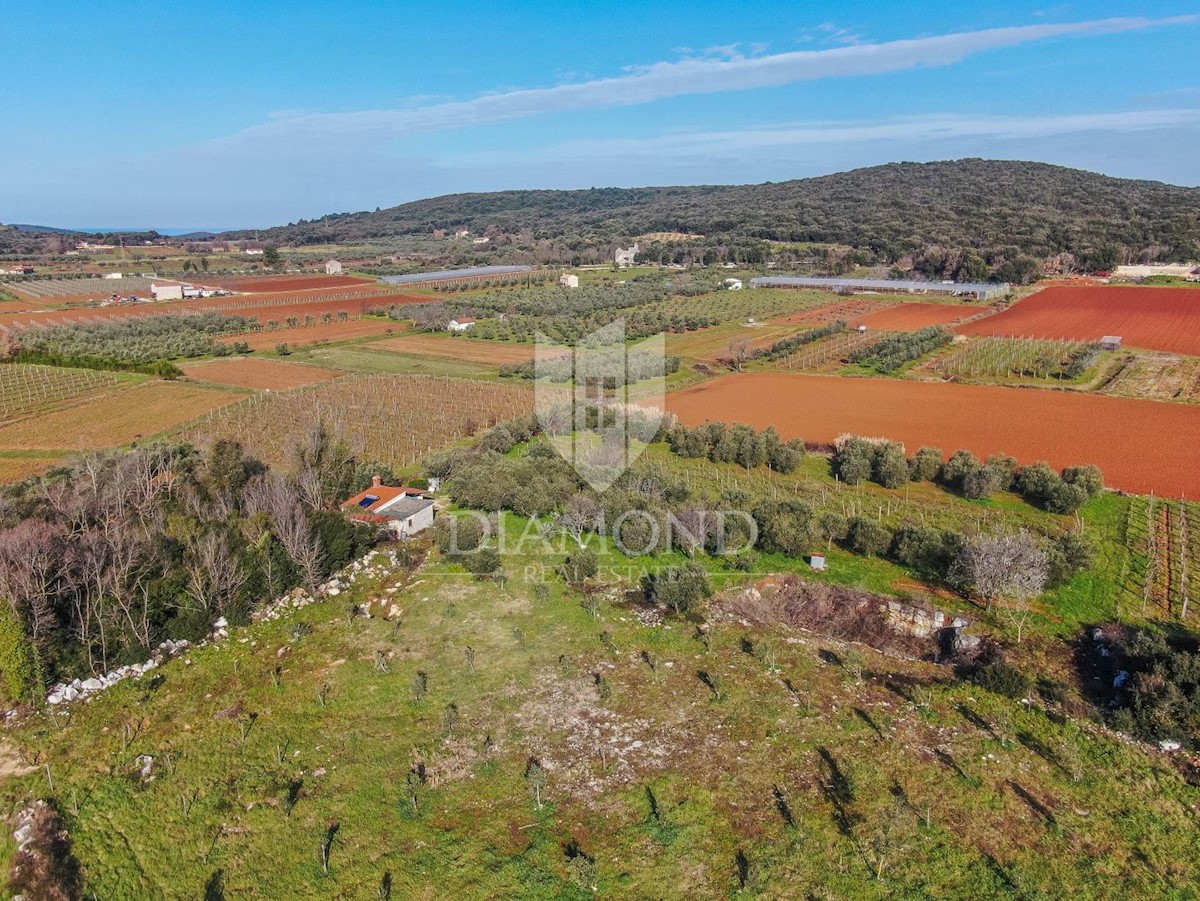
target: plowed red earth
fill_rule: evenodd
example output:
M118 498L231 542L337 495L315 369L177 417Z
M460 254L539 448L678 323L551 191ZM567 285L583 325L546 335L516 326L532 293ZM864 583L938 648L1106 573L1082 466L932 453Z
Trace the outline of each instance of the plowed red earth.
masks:
M379 284L373 280L347 276L333 276L315 275L307 276L251 277L226 279L222 278L210 279L215 284L219 284L232 290L244 293L250 293L357 287Z
M907 303L870 313L849 324L851 325L864 324L874 329L897 331L916 331L929 326L951 324L983 312L987 308L960 304Z
M1126 346L1200 356L1200 290L1185 288L1154 288L1111 286L1051 287L1032 295L1004 312L959 327L956 331L968 335L1008 336L1093 341L1107 335L1121 336Z
M903 442L910 453L923 445L938 446L948 453L963 447L981 456L1004 451L1024 463L1046 460L1056 467L1092 463L1102 467L1108 485L1133 492L1200 499L1200 466L1196 466L1200 416L1198 406L1044 390L876 379L843 378L773 373L743 373L726 376L667 396L667 408L691 426L708 420L746 423L762 428L772 424L787 437L801 437L810 443L829 444L842 432L887 437Z

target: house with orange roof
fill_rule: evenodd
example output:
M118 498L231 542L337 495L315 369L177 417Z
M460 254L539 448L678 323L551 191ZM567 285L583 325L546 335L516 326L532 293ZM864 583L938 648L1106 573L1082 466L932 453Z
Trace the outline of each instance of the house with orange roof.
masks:
M354 521L387 526L399 539L408 538L430 527L434 523L435 511L434 499L426 492L412 487L384 485L380 476L375 475L371 487L343 503L342 508Z

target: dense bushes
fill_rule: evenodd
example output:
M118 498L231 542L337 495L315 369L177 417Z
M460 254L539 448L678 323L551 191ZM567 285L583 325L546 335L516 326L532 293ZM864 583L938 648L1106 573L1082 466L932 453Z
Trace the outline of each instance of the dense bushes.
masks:
M939 326L931 326L915 332L890 335L878 342L871 344L851 353L848 358L849 362L863 365L881 373L893 372L908 362L916 359L937 348L949 344L953 336L949 331Z
M834 474L843 482L854 485L870 480L889 488L899 487L909 481L936 481L969 499L986 499L997 491L1017 490L1029 503L1053 513L1072 513L1104 489L1103 477L1099 468L1092 465L1069 467L1057 474L1046 462L1035 463L1022 469L1013 457L1001 454L990 455L984 463L968 450L959 450L943 463L941 450L924 446L912 457L905 460L903 446L887 440L842 434L836 441L832 464Z
M230 352L215 337L244 331L254 322L245 318L214 313L160 316L140 316L83 324L45 326L27 330L19 335L12 356L15 361L103 369L136 369L162 361Z
M714 462L735 463L749 469L765 464L777 472L791 473L800 465L804 456L804 444L799 438L784 442L773 426L759 432L749 426L738 424L731 426L718 422L702 424L691 430L681 424L674 426L666 436L671 449L678 456L692 458L706 458Z
M242 621L255 606L299 585L312 586L362 552L375 537L375 529L350 524L336 509L337 503L369 482L349 451L317 430L296 450L294 467L288 474L270 470L231 442L217 442L203 455L188 445L151 444L131 451L72 461L38 482L21 483L6 489L0 503L0 596L6 616L0 618L0 667L10 700L28 700L39 694L42 682L101 674L116 665L142 660L165 637L195 639L207 634L217 616Z
M712 595L712 589L705 571L697 565L689 563L683 566L669 566L656 573L647 574L641 581L645 598L648 602L661 604L669 607L678 615L684 615L691 611L699 602Z
M1176 741L1185 746L1194 746L1200 739L1200 656L1194 638L1173 642L1160 633L1143 630L1131 634L1121 633L1114 648L1119 665L1127 674L1122 681L1118 698L1121 708L1113 718L1114 725L1147 741Z

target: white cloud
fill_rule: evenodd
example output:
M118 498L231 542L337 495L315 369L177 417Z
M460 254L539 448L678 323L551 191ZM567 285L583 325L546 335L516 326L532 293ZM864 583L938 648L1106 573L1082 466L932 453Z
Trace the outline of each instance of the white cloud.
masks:
M696 155L734 155L765 150L885 142L927 143L969 138L1019 141L1090 132L1123 133L1169 128L1200 127L1200 109L1157 109L1107 113L1039 116L980 116L945 114L898 118L884 122L810 123L768 128L749 128L727 131L687 131L645 138L566 142L537 150L514 152L483 152L461 155L453 163L465 167L502 162L530 161L593 160L661 154Z
M544 88L517 89L483 95L470 100L439 103L413 108L310 114L275 119L203 145L208 149L245 150L257 146L372 142L380 143L412 134L509 121L561 111L599 109L642 104L679 96L749 90L828 78L875 75L912 69L952 65L978 53L1056 37L1110 34L1200 21L1200 15L1168 18L1129 17L1061 24L1039 24L775 54L706 56L659 63L629 70L627 74Z

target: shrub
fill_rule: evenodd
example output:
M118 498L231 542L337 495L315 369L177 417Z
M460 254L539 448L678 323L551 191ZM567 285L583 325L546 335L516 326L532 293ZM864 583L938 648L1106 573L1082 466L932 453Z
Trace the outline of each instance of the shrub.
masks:
M568 554L559 568L559 573L569 585L578 586L582 584L588 579L596 577L599 571L599 563L597 555L592 549L584 547L576 549Z
M434 544L440 552L446 555L470 553L478 549L485 536L484 526L477 515L461 516L462 517L448 516L439 517L433 527Z
M1048 585L1052 587L1066 584L1076 575L1092 568L1095 562L1096 550L1093 544L1083 536L1075 533L1066 533L1052 542L1048 550L1049 564Z
M943 454L940 449L931 447L921 447L909 461L909 478L913 481L927 481L932 482L937 480L941 474L943 463Z
M978 668L971 674L971 681L989 691L1014 699L1020 699L1027 695L1033 685L1030 678L1009 664L1002 661L993 661Z
M877 445L872 463L872 478L879 484L887 488L897 488L906 483L909 477L907 461L905 457L903 445L893 442L888 442Z
M850 436L840 441L833 458L833 467L836 475L843 482L849 485L856 485L869 479L874 469L875 445L866 439L856 436Z
M960 449L953 453L942 469L941 479L944 484L955 490L962 491L966 476L982 467L977 457L969 451Z
M275 345L275 350L278 355L282 356L289 355L291 352L288 343L284 342L280 342Z
M481 548L471 553L460 555L457 559L467 571L477 576L488 576L496 574L501 568L501 559L499 554L496 550L489 548Z
M712 595L712 589L709 583L707 573L696 564L690 563L683 566L670 566L656 573L647 574L642 581L644 597L648 602L662 604L669 607L678 615L683 615L689 612L702 600Z
M855 517L850 523L847 539L850 548L857 553L869 556L880 556L887 551L891 543L892 537L887 528L864 517Z
M44 687L37 653L31 640L26 631L21 615L6 602L0 600L0 672L6 701L17 703L28 703L40 700Z
M764 501L754 508L752 515L758 527L757 548L768 553L783 553L796 558L806 554L814 537L813 513L810 507L799 501Z
M987 499L999 486L1002 476L989 466L985 466L968 471L962 479L959 490L966 499Z
M1086 466L1070 467L1064 470L1062 475L1065 482L1083 489L1089 497L1094 497L1104 490L1103 474L1100 468L1094 465L1084 465Z

